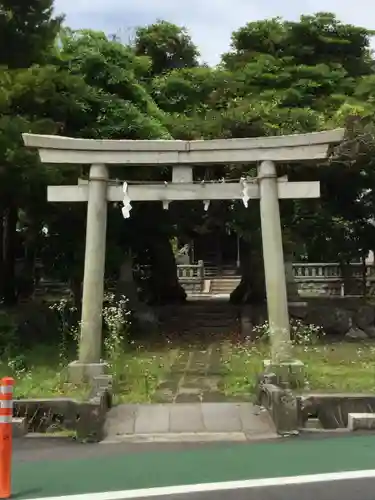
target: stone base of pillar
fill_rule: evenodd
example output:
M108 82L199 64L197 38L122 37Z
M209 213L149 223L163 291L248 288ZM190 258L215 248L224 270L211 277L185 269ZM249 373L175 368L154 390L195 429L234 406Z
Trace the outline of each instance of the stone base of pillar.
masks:
M78 361L74 361L68 365L69 381L74 384L88 383L92 381L95 377L98 377L106 373L108 369L108 365L104 362L94 363L83 363Z
M302 361L296 360L291 360L283 362L278 363L274 363L270 360L263 360L264 369L266 374L274 375L278 386L293 389L300 389L305 387L305 367Z

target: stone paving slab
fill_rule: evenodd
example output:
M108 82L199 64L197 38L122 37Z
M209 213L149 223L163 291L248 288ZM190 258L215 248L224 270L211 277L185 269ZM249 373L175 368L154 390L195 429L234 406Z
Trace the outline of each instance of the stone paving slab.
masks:
M151 406L145 405L139 405L134 413L134 433L157 433L168 432L170 424L170 413L165 405L160 404Z
M242 434L244 438L262 436L276 437L275 429L267 412L250 403L183 403L177 404L126 404L115 407L108 413L106 425L106 441L121 441L122 438L127 439L131 437L144 436L149 437L162 435L168 440L169 434L174 441L178 435L196 435L198 440L200 435L221 434L235 435Z
M211 404L204 404L202 407L203 419L206 428L214 432L237 432L243 428L238 406L230 404L213 403Z
M167 409L170 413L170 426L167 432L201 432L204 428L204 422L202 413L200 405L188 404L182 404L178 405L175 405L171 407L167 407Z
M213 343L205 349L201 350L198 349L180 350L170 370L165 379L160 382L152 400L159 403L177 403L181 404L192 403L233 402L223 391L221 385L226 368L222 363L222 345L217 343Z

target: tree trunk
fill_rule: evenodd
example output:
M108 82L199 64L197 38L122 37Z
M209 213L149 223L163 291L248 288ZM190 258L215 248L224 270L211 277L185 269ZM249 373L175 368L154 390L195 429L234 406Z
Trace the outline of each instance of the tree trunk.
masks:
M166 235L160 234L155 239L150 242L151 264L151 284L152 292L155 302L159 304L180 303L186 301L186 292L179 282L177 274L177 266L176 261L170 241Z
M240 265L242 277L240 283L231 294L230 298L230 302L237 304L251 304L255 305L264 303L266 298L264 272L263 254L260 247L254 241L250 243L242 239L240 243L241 265Z
M73 273L69 280L69 287L72 293L74 304L78 311L81 312L82 304L83 285L83 281L82 276L77 274L78 273Z
M18 211L16 205L10 205L5 215L4 236L4 270L3 274L4 278L3 288L4 302L7 305L13 305L17 302L16 279L15 267L16 259L16 244L17 233Z
M25 242L25 256L22 267L22 273L17 273L17 281L18 299L27 299L31 297L35 291L36 277L36 259L38 244L38 233L39 228L38 223L34 220L29 221Z
M137 284L134 278L133 269L133 260L130 254L125 256L120 268L119 276L116 288L116 299L119 300L124 296L127 300L127 309L132 312L132 325L136 327L138 333L144 332L147 333L155 333L158 331L159 325L158 319L154 311L147 305L141 301L139 297Z
M340 263L343 282L343 291L344 295L357 295L361 289L361 285L353 274L353 269L350 264L350 260L343 261L343 259Z
M140 302L138 296L137 285L134 279L133 272L133 260L130 255L126 255L120 267L119 275L116 287L116 299L119 300L124 295L128 301L128 305L131 310L137 310L139 306Z

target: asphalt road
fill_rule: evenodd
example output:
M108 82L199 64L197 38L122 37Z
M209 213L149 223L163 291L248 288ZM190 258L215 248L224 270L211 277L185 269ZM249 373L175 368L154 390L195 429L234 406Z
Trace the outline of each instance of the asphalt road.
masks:
M361 500L374 500L375 494L375 479L362 479L358 480L344 480L301 485L278 486L255 488L245 488L220 491L177 494L159 496L151 497L155 500L302 500L352 500L356 499Z
M56 497L69 499L72 494L75 500L122 500L136 498L153 498L157 500L298 500L303 497L307 500L375 500L375 451L375 434L364 436L350 436L324 439L281 439L276 442L221 444L174 443L164 444L159 443L98 445L87 445L56 439L28 439L15 445L13 460L13 497L19 499L46 499Z
M352 500L358 497L358 500L374 500L375 471L370 471L373 477L351 478L336 478L330 480L321 476L321 480L310 481L311 477L307 476L288 478L292 482L307 479L305 484L274 484L267 486L260 486L256 484L247 484L243 481L238 484L231 483L215 484L205 484L186 486L117 492L108 492L78 495L74 500L129 500L134 499L145 500L151 498L155 500L302 500ZM280 478L272 478L265 481L277 483ZM46 497L33 500L56 500L56 497L52 498ZM68 500L69 496L58 497ZM362 471L365 475L369 471Z

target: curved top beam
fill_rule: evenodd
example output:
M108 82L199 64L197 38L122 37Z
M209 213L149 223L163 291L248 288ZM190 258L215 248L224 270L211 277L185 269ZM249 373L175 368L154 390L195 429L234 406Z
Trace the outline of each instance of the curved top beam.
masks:
M46 135L23 134L24 144L29 147L38 148L42 162L89 164L93 163L145 165L164 164L235 163L247 163L266 160L279 161L298 161L312 159L322 159L326 157L329 145L341 142L344 136L344 128L335 130L302 134L253 138L201 140L192 141L170 140L125 140L85 139Z
M48 149L60 149L94 151L188 151L212 149L228 150L237 149L271 148L305 146L338 143L342 141L344 134L344 129L335 129L335 130L302 134L297 134L252 138L230 139L198 140L189 141L177 140L125 140L91 139L74 138L54 135L44 135L24 133L23 136L24 144L29 147Z

